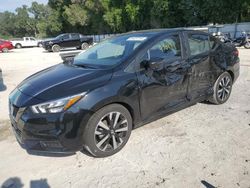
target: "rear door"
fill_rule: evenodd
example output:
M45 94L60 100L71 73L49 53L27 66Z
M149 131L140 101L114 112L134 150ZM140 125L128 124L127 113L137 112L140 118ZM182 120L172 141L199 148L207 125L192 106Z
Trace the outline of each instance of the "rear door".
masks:
M71 41L70 45L72 46L70 47L80 47L81 46L79 34L75 33L71 33L73 34L70 34Z
M209 35L205 33L204 34L199 32L185 32L186 43L187 45L189 57L188 61L191 66L192 70L192 72L190 78L190 83L188 89L188 98L192 100L203 96L212 92L213 80L214 80L213 75L213 68L211 64L210 53L210 48Z
M73 47L71 46L71 42L70 35L69 34L65 34L61 37L60 41L61 39L60 44L60 46L64 48Z

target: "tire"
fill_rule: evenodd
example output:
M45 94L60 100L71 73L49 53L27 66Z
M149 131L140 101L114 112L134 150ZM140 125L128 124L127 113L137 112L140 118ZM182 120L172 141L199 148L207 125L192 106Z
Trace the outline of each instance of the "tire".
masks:
M43 47L42 43L38 43L38 47Z
M231 75L227 72L223 72L216 81L213 88L214 90L214 95L209 98L209 102L213 103L214 104L219 105L225 103L229 98L231 94L233 82Z
M9 49L8 48L4 48L3 47L2 52L5 53L9 52Z
M248 41L244 46L244 48L249 49L250 49L250 42Z
M113 155L118 152L124 147L128 140L130 136L132 128L132 119L130 114L128 110L124 107L118 104L112 104L102 108L93 114L88 122L83 135L83 140L84 148L94 157L105 157Z
M89 44L85 42L81 44L81 49L83 50L87 50L85 49L89 48Z
M15 46L15 48L19 49L23 47L22 46L20 43L17 43Z
M52 47L52 51L55 52L59 52L60 50L60 46L56 44L55 43Z

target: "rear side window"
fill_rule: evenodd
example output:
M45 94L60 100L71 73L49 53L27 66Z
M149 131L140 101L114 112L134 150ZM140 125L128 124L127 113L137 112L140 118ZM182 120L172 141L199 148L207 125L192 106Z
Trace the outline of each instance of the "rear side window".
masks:
M71 34L71 38L74 39L79 39L79 34Z
M200 54L208 52L210 50L209 37L208 35L196 34L189 34L188 37L188 41L190 49L190 54L191 56Z
M148 50L147 54L149 57L148 59L160 58L165 59L180 58L181 56L181 48L180 39L178 35L172 35L174 36L169 36L164 39L161 41L157 43L151 48Z

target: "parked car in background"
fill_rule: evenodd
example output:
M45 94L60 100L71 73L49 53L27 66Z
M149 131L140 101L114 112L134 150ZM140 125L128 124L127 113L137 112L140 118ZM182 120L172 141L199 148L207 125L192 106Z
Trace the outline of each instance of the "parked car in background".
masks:
M249 34L247 34L244 32L242 32L241 36L240 36L236 38L231 38L231 37L230 33L223 33L219 32L217 33L213 33L213 37L214 36L220 40L220 41L225 43L228 44L232 44L237 47L243 47L247 49L250 49L250 41Z
M2 70L0 67L0 88L3 83Z
M5 52L5 53L14 48L11 42L10 41L2 40L0 38L0 50L1 52Z
M243 47L247 49L250 49L250 42L248 36L249 35L244 32L242 32L241 36L238 37L234 39L232 39L228 38L231 40L227 41L226 42L226 43L230 43L236 46L237 47Z
M12 43L15 48L30 47L42 47L42 41L40 40L35 39L37 38L31 37L24 37L20 39L15 39L11 40Z
M239 52L233 45L227 45L206 33L191 30L177 29L173 30L152 30L127 33L104 41L90 48L76 56L72 61L48 68L29 77L19 84L10 95L9 100L10 117L13 129L17 139L23 147L29 150L35 150L47 152L75 152L84 149L96 157L105 157L115 154L123 148L129 139L132 129L202 101L209 101L217 105L225 103L229 99L233 85L239 75Z
M69 48L74 48L81 49L85 50L86 49L91 45L93 44L93 39L92 37L88 37L78 33L66 33L60 35L55 38L43 41L42 43L44 49L50 52L58 52L62 49Z

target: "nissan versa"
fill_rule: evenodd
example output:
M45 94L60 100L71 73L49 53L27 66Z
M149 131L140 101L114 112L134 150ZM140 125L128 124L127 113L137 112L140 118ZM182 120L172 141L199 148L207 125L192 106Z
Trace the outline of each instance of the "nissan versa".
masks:
M20 144L27 150L35 150L49 152L73 153L83 149L89 152L93 157L103 157L113 155L123 148L130 136L131 130L142 125L202 101L209 101L217 105L225 103L228 99L232 90L232 86L239 75L239 64L238 51L235 47L224 44L208 34L197 31L182 29L174 29L172 30L151 30L126 33L104 41L77 55L73 60L50 67L27 78L10 94L9 101L10 117L15 135Z

